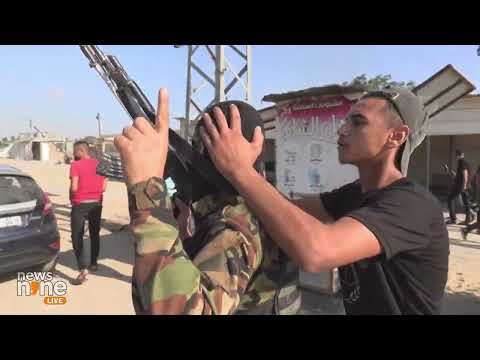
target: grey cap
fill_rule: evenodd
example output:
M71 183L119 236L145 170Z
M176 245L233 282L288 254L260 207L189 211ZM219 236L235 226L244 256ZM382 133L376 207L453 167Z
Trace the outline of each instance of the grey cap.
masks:
M370 92L363 96L362 99L370 97L383 98L390 102L395 108L399 114L404 124L408 126L410 130L409 135L404 145L403 153L401 154L400 169L403 175L407 175L409 160L414 150L421 144L425 137L429 116L420 97L416 95L411 91L403 88L388 86L381 90Z

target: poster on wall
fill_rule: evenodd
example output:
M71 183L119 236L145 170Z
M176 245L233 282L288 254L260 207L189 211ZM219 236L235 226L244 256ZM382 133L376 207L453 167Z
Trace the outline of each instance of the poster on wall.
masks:
M341 165L338 161L337 141L338 137L337 132L342 125L353 102L341 96L308 99L289 105L280 112L278 123L276 164L277 168L277 186L281 192L288 196L296 193L311 194L329 191L356 179L358 175L356 168L350 165Z
M337 131L343 124L353 102L341 96L324 96L300 101L289 105L280 111L278 122L278 129L276 142L277 176L277 188L286 196L295 198L300 194L318 194L322 192L330 191L358 178L358 170L353 166L340 164L338 160L337 142L338 138ZM329 272L311 273L300 272L300 284L304 287L323 293L330 294L338 292L339 288L338 273L336 269ZM343 307L340 301L332 296L330 306L332 314L342 311Z

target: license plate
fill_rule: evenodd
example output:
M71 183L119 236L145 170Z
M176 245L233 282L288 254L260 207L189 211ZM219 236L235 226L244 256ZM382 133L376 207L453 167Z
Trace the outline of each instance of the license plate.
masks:
M22 224L21 217L19 216L13 216L15 217L10 217L0 218L0 228L4 228L16 226L21 226Z

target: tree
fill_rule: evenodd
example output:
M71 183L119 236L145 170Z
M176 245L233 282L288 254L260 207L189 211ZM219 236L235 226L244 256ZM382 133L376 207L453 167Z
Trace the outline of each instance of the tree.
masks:
M4 137L3 139L2 137L2 142L7 143L8 141L8 137Z
M10 140L12 141L10 142L14 142L15 140L15 136L11 136Z
M364 74L355 77L351 82L345 82L341 85L348 86L358 86L365 87L369 91L380 90L387 86L387 85L405 88L412 89L416 86L414 82L410 81L406 83L402 82L393 81L391 75L378 75L373 78L367 78L366 74Z

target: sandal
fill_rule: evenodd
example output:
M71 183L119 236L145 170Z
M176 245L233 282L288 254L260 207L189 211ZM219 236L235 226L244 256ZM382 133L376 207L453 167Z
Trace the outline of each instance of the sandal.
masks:
M73 285L80 285L87 281L88 279L86 278L87 274L82 272L76 277L78 278L73 279L70 283Z

